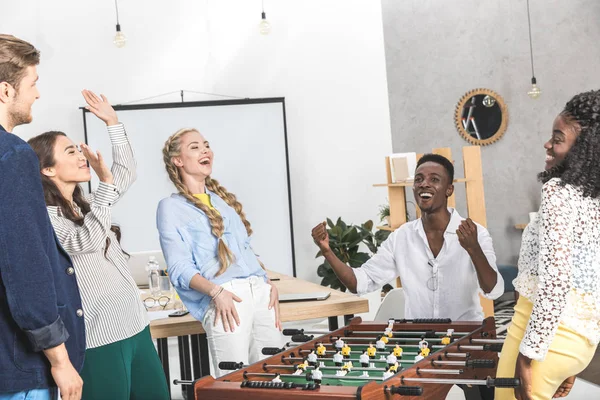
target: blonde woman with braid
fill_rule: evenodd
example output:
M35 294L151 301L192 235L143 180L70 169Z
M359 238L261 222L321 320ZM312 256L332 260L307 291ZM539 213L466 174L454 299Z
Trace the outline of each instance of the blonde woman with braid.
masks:
M263 358L261 351L263 347L280 346L282 342L277 289L271 285L261 264L250 246L252 230L240 204L235 197L211 177L213 160L213 153L204 137L196 129L181 129L167 140L163 149L163 157L168 175L178 191L158 204L157 222L162 250L166 258L169 276L180 297L192 315L202 323L206 331L215 375L220 377L224 372L217 368L220 361L241 361L245 364L253 363Z

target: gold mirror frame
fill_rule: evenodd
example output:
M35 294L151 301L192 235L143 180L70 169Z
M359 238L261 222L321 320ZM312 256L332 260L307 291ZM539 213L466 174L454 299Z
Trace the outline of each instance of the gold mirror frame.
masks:
M485 146L493 143L500 139L504 134L507 128L508 122L508 113L506 105L502 97L491 89L479 88L470 91L461 97L456 107L454 116L456 128L461 136L470 143L474 145ZM462 120L463 110L466 104L472 97L477 95L488 95L494 98L499 106L502 114L502 120L500 126L494 135L485 139L478 139L469 134L462 124Z

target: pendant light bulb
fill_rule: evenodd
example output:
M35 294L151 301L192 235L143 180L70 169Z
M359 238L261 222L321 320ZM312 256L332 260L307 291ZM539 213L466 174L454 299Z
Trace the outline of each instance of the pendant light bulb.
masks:
M538 99L542 92L538 86L537 88L536 79L534 76L531 81L532 85L532 86L528 92L527 91L528 96L532 99Z
M126 37L121 30L119 23L116 26L116 33L113 42L116 47L121 48L125 46L127 41Z
M266 14L263 10L262 15L261 21L259 24L259 32L264 35L268 35L271 31L271 25L266 18Z

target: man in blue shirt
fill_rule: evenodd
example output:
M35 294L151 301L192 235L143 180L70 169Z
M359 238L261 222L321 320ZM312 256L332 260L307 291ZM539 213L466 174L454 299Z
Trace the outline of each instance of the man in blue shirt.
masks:
M55 399L59 387L62 399L80 400L83 383L77 371L82 367L85 348L85 337L83 312L74 270L70 258L59 245L47 214L39 171L39 161L28 144L11 133L16 126L32 122L31 107L39 97L36 66L39 62L39 52L29 43L8 35L0 35L0 399Z

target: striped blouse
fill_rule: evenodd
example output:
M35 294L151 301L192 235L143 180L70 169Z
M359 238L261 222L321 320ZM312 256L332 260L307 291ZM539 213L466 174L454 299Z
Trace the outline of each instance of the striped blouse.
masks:
M85 321L87 348L93 348L116 342L130 337L142 331L149 323L146 311L140 299L139 291L128 269L127 259L111 229L111 208L132 184L136 177L136 163L123 124L107 127L112 145L113 163L111 168L114 178L114 185L100 183L96 191L87 197L92 210L85 216L83 225L79 226L63 216L59 208L55 206L47 206L50 218L60 242L64 248L71 256L81 294Z

